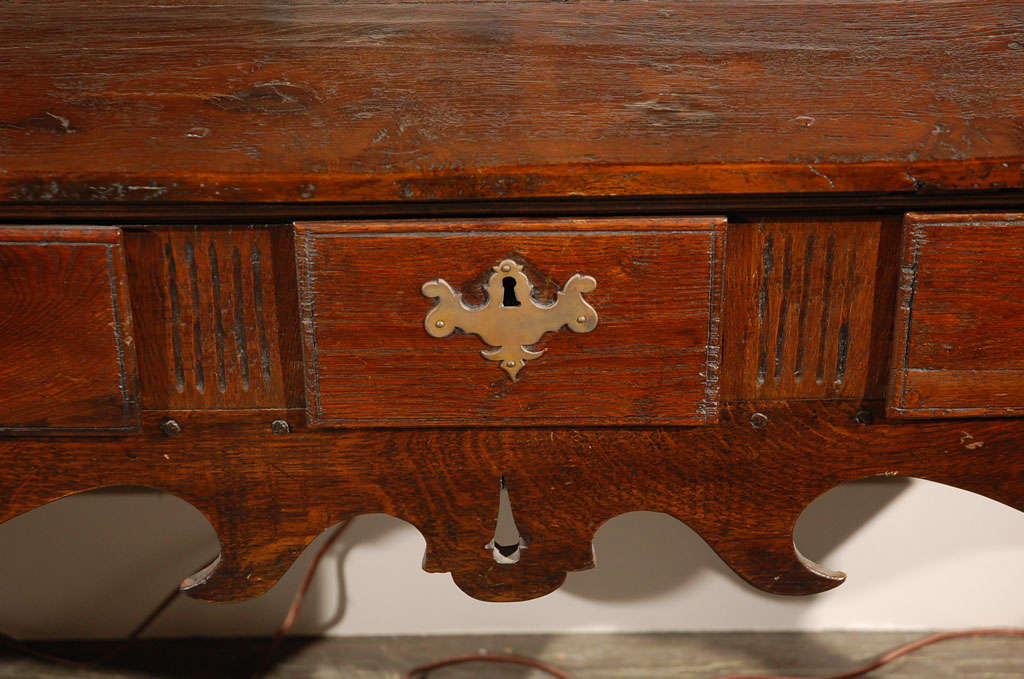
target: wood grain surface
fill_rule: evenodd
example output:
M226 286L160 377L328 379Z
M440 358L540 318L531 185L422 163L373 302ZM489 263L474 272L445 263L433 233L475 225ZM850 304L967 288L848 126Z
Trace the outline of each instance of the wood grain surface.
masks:
M338 426L702 424L717 421L721 260L724 248L724 220L719 218L623 219L594 220L533 220L304 224L296 225L309 421L315 425ZM546 353L523 368L515 381L479 352L490 347L475 336L461 333L434 339L423 329L424 319L437 302L422 295L422 284L441 277L466 295L467 304L484 304L483 284L506 257L523 265L541 303L549 303L574 273L596 277L598 287L585 295L601 319L592 331L581 335L564 329L544 335L532 349Z
M814 216L800 217L764 217L728 226L723 323L722 397L724 401L777 399L882 398L886 389L897 276L896 270L900 221L894 216Z
M81 440L45 438L0 439L0 521L72 493L103 486L145 486L169 491L203 511L217 532L223 552L219 568L192 594L210 600L235 600L255 596L270 588L309 542L324 529L355 514L383 512L410 522L426 537L425 570L451 573L457 585L472 596L488 600L518 600L544 595L562 584L566 572L593 566L592 538L599 525L621 513L636 510L664 511L689 525L744 579L767 592L802 595L836 587L844 577L807 561L795 549L791 530L803 509L822 493L845 481L879 475L917 476L969 490L1024 510L1024 462L1018 452L1024 441L1024 421L1016 419L911 422L883 420L880 405L867 405L875 424L859 424L865 404L809 401L725 406L718 427L640 428L306 430L300 411L248 413L190 413L180 416L181 433L170 438L160 432L161 417L148 416L139 435ZM498 565L485 545L494 536L500 478L505 477L517 526L528 546L517 565ZM294 426L291 434L272 434L269 422L284 417Z
M1009 0L742 3L733 0L581 2L400 2L312 0L281 4L255 1L186 3L54 0L44 3L17 1L0 5L0 87L7 93L0 116L0 197L8 203L423 201L568 196L650 196L876 192L926 193L945 189L1002 190L1024 188L1023 92L1015 85L1024 69L1024 6Z
M0 219L40 225L0 231L0 521L69 494L110 485L166 489L200 508L220 535L224 560L196 596L230 601L264 593L321 530L359 513L384 512L413 523L427 539L426 570L447 573L470 595L487 600L531 599L559 587L567 571L591 567L593 532L611 517L632 510L664 511L693 527L742 578L769 592L798 595L835 587L843 578L806 561L794 548L791 529L803 508L837 483L877 475L913 475L956 486L1024 510L1024 364L1021 274L1024 263L1024 4L1015 0L555 1L374 0L277 2L15 1L0 3ZM506 256L523 264L545 300L574 273L594 275L600 324L591 334L553 333L541 340L548 352L511 384L472 337L429 338L421 325L432 303L419 293L425 280L445 278L475 302L487 270ZM498 565L489 548L504 483L526 548L516 565ZM385 220L301 226L297 251L289 223L326 217ZM43 226L56 219L123 225L103 228ZM900 250L898 221L907 207L944 214L908 216ZM50 438L35 430L101 435Z
M911 214L905 219L898 309L887 410L894 417L958 417L1024 414L1024 302L1021 295L1024 266L1024 213L933 215Z
M138 427L139 390L131 316L127 295L124 255L120 229L104 227L43 228L0 226L0 432L90 433L133 430Z
M213 228L187 227L138 227L125 232L125 246L129 256L129 279L135 316L144 408L161 410L286 408L303 406L301 352L299 345L293 244L287 227L244 226Z
M296 279L289 274L291 227L135 228L127 230L131 292L145 326L138 331L146 408L140 433L82 438L0 437L0 521L72 493L111 485L167 489L202 510L219 535L224 556L216 572L192 593L211 600L239 600L267 591L315 535L354 514L382 512L407 520L426 536L425 569L452 573L456 585L479 599L505 601L538 597L560 586L567 572L592 566L592 535L607 519L632 510L663 511L690 525L743 579L771 593L806 594L837 586L843 577L806 561L793 546L792 529L799 514L814 498L845 481L879 475L915 476L960 487L1024 510L1024 478L1016 452L1024 440L1024 419L885 420L878 394L898 273L894 215L837 217L825 214L786 218L766 216L728 225L722 389L729 394L718 424L701 427L580 427L584 414L573 410L561 427L535 426L552 415L526 411L535 427L513 427L518 412L501 413L497 422L476 415L475 427L318 429L307 426L299 376L287 378L287 365L297 366L299 319ZM595 308L613 322L621 298L652 314L652 303L701 280L704 302L714 299L710 243L722 235L720 218L620 218L613 220L491 220L360 222L300 226L299 270L304 279L312 262L334 282L324 297L329 308L354 308L356 320L391 323L387 338L401 338L404 310L414 307L417 332L431 303L418 292L423 280L442 275L469 293L501 256L521 255L535 283L548 295L579 267L599 278ZM1017 216L912 217L920 246L916 288L935 310L990 314L1004 339L1016 332L1015 301L987 294L1015 281ZM445 345L443 360L423 366L433 380L487 373L489 383L508 379L469 345L458 371L459 338L422 338L414 346ZM501 483L508 488L514 518L526 547L516 565L498 565L487 545L494 536ZM43 238L100 239L103 248L117 246L119 229L6 229L15 251ZM629 356L671 348L672 324L659 321L646 334L625 323L615 345L627 342ZM1015 347L963 336L956 345L977 354L979 362L952 361L970 372L1000 360L1013 367ZM197 390L199 365L217 386L220 358L205 332L223 323L225 391L211 396ZM640 400L646 414L696 407L696 397L653 389ZM359 391L337 389L331 414L344 419L356 408L390 409L394 393L364 405ZM362 347L386 372L386 344L343 327L332 340L349 349ZM626 412L614 396L632 383L603 374L595 407L612 414ZM272 391L254 391L253 382L264 379L259 323L263 320L269 346L276 317L278 344L270 353ZM522 374L527 385L547 360L583 383L592 367L560 363L555 349ZM178 331L184 388L178 393L174 332ZM240 345L249 358L250 392L243 388ZM947 303L940 295L957 293L987 300ZM438 243L460 243L458 250L437 258ZM921 355L937 362L941 347L924 345ZM806 362L813 385L796 379ZM978 232L966 246L951 236ZM675 266L672 286L664 278L667 265ZM179 291L176 319L171 289ZM67 326L60 337L79 339ZM75 292L99 287L75 284Z

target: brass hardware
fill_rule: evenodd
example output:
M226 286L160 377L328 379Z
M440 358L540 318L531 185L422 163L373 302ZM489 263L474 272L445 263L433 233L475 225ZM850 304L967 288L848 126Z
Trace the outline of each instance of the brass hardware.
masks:
M461 293L456 291L443 279L430 280L421 287L424 296L437 299L438 303L427 315L424 323L427 333L436 338L446 337L459 328L465 332L476 335L493 348L481 352L484 357L497 362L514 381L527 361L539 358L547 350L535 351L526 347L538 342L545 333L557 331L564 327L578 333L591 332L598 323L598 314L582 297L596 288L596 280L590 276L574 274L557 294L555 301L549 305L538 304L533 298L533 286L520 264L507 258L496 266L485 287L487 301L483 306L471 307L463 302Z

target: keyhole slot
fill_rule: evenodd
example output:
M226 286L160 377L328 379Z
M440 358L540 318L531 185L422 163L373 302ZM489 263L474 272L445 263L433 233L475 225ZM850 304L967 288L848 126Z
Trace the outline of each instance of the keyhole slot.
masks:
M504 291L502 306L507 307L515 307L522 306L516 295L515 289L517 284L515 277L507 276L503 278L502 283Z
M499 493L499 506L494 538L484 547L492 552L492 556L495 562L502 565L510 565L518 563L521 556L521 552L526 546L520 535L514 519L510 497L504 476L500 477Z

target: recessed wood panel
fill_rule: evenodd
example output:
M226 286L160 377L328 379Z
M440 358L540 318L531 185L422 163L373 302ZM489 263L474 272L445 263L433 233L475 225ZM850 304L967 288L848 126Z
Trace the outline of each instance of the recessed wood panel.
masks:
M985 214L941 215L907 214L904 225L901 275L888 406L889 415L905 417L956 417L1024 414L1024 250L1024 214Z
M532 221L520 220L414 224L301 224L296 226L301 311L303 319L308 413L312 425L339 426L698 424L717 421L719 259L723 251L723 219L694 219ZM481 287L495 266L508 257L521 265L537 289L537 301L548 303L571 276L578 273L595 277L598 287L585 295L601 319L593 332L578 334L564 329L548 333L532 349L545 352L541 358L529 362L514 382L496 363L480 356L489 347L474 335L459 333L441 339L429 336L423 321L436 302L420 293L424 282L443 277L475 304L485 303Z
M143 404L146 409L171 410L206 409L217 410L302 407L301 352L299 348L293 256L290 227L153 227L129 231L125 237L130 259L129 271L136 314Z
M898 255L899 218L895 216L825 216L798 218L767 218L747 223L729 223L724 310L722 392L723 400L882 398L886 382L896 278L894 271Z
M125 282L125 266L120 229L103 227L0 227L0 428L1 433L97 433L134 430L138 424L138 388L131 316Z

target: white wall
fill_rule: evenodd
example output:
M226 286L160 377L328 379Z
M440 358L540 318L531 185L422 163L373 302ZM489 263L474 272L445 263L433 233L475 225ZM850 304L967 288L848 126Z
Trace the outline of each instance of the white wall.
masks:
M849 574L849 581L834 591L811 597L788 598L763 595L734 576L689 528L662 514L638 513L616 518L596 535L597 570L572 574L561 591L533 602L489 605L467 598L447 576L420 571L424 541L413 527L386 516L360 517L324 562L296 631L343 635L490 632L704 630L922 629L1024 624L1024 515L984 498L926 482L893 480L852 483L821 497L801 518L796 538L806 556ZM158 493L103 492L68 498L0 525L0 629L24 637L120 636L128 631L165 592L217 550L212 528L198 512L178 499ZM159 636L267 634L277 626L317 542L269 595L241 604L208 604L182 597L153 629Z

